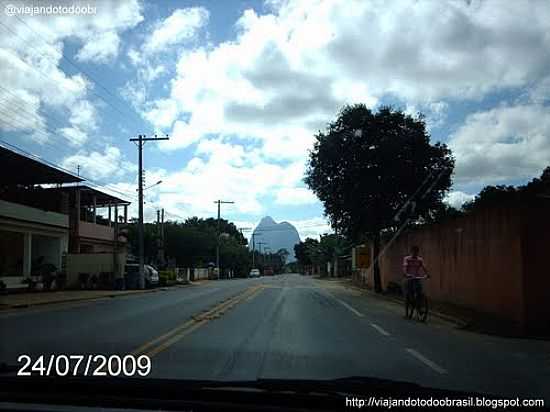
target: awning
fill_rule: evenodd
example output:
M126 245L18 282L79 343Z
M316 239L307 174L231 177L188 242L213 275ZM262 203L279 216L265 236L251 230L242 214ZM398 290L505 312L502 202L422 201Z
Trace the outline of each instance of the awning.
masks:
M18 185L56 184L80 182L84 180L77 176L45 163L39 159L12 150L0 145L0 185Z
M58 188L52 188L48 189L67 193L73 198L77 189L80 191L80 206L94 206L94 196L95 198L95 204L97 208L118 205L128 205L131 203L98 189L85 185L80 185L76 186L69 186Z

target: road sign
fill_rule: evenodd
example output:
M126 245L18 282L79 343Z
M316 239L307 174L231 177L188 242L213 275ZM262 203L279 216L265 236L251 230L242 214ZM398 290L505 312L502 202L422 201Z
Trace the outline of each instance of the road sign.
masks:
M367 268L369 267L371 262L370 253L370 245L366 244L368 245L362 245L358 246L355 248L356 258L356 268Z

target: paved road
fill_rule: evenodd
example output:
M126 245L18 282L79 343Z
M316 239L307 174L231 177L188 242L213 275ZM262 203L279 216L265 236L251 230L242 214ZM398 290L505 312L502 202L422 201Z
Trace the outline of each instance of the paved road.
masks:
M393 303L368 296L337 281L318 280L294 274L265 278L212 281L196 286L140 295L88 302L57 305L0 313L0 361L15 365L18 355L25 353L34 357L51 353L84 354L146 354L152 357L152 377L233 380L245 380L261 378L301 378L326 379L350 376L366 376L413 382L433 387L480 391L508 396L543 397L549 402L550 362L550 342L500 338L460 331L444 321L432 318L427 325L403 319L403 309Z

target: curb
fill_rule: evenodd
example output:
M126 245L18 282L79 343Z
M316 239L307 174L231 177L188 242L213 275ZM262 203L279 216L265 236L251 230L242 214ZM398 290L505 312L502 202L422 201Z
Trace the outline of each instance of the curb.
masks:
M0 304L0 312L15 309L27 308L31 307L76 302L90 301L99 300L107 298L114 298L124 296L139 295L164 291L180 288L193 286L193 284L176 285L154 288L156 289L150 289L130 291L123 293L113 294L113 293L100 296L94 296L71 299L64 299L52 301L30 303L6 304Z

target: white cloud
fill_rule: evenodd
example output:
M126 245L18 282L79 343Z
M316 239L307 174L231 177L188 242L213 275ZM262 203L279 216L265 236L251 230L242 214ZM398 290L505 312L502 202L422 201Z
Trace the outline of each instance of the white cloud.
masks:
M142 20L140 3L136 0L130 0L125 2L105 1L96 2L96 15L32 16L24 16L24 23L14 18L1 14L0 21L14 33L0 37L0 86L18 97L14 102L20 112L28 119L18 125L2 123L1 128L5 130L27 131L32 128L31 135L38 143L45 143L57 137L47 131L46 115L51 111L68 111L72 114L66 127L55 125L62 135L74 142L83 142L87 139L84 134L91 129L94 121L91 117L84 119L84 112L78 114L74 105L90 114L94 108L82 108L86 104L91 105L87 95L91 86L81 73L68 74L61 70L60 65L63 55L64 42L70 39L77 40L82 47L76 51L77 60L101 63L112 60L117 55L120 33L136 25ZM83 121L89 124L84 126Z
M291 188L282 188L277 190L275 198L275 203L281 205L301 205L317 203L318 199L309 189L301 187L293 187Z
M159 99L151 105L146 104L149 93L149 87L152 82L168 72L165 55L161 54L176 46L180 46L197 38L199 32L207 24L209 17L209 11L202 7L192 7L176 10L164 20L157 21L152 27L139 47L131 47L126 54L137 71L136 78L127 82L121 90L121 94L127 99L142 116L156 127L163 128L171 126L179 113L176 101L168 99ZM181 123L178 127L182 127Z
M123 178L129 173L137 170L134 164L126 160L119 149L113 146L106 146L103 152L82 150L78 151L77 154L64 158L61 164L65 169L76 170L78 165L80 165L81 175L93 179L108 179L110 182L116 178Z
M295 226L300 236L301 241L303 241L307 238L313 238L319 240L319 235L330 233L334 233L325 217L315 217L313 218L304 219L298 220L288 220L288 222Z
M177 116L178 112L178 106L176 101L169 99L160 99L152 103L151 109L145 113L145 117L148 121L154 125L159 128L164 128L171 127Z
M202 28L208 21L209 13L204 7L192 7L191 8L179 9L175 10L168 18L156 24L154 31L149 36L146 40L143 47L143 51L148 54L158 53L163 51L170 46L187 41L195 37L198 30Z
M288 159L304 161L313 140L312 135L336 115L337 110L345 103L364 102L372 106L389 93L428 114L428 127L440 126L445 122L451 99L478 99L490 91L523 86L539 81L550 64L550 38L546 35L550 27L550 11L534 1L532 9L515 3L502 8L494 2L448 3L405 1L394 5L383 2L346 1L330 0L306 2L275 2L270 4L271 14L258 15L252 10L245 11L237 23L238 35L236 40L183 52L177 66L177 76L171 83L170 99L177 101L184 120L174 121L171 140L162 144L161 149L182 149L213 134L238 137L260 143L260 150L267 159ZM156 108L155 117L173 119L172 106ZM514 60L514 65L501 63Z
M268 163L258 150L242 145L225 142L221 139L210 139L199 142L194 157L184 166L172 172L162 169L148 170L147 177L148 184L162 180L162 184L148 191L147 195L151 204L161 205L173 215L206 217L215 214L216 208L214 201L218 199L234 201L235 204L224 207L224 215L227 217L245 214L259 215L266 212L266 204L262 202L262 198L267 197L281 188L291 189L300 182L303 176L303 163L294 162L285 166Z
M475 195L470 194L460 191L450 191L447 195L443 201L456 209L460 209L465 202L470 201L474 199Z
M178 140L179 147L184 148L198 141L201 137L200 131L194 130L192 126L187 123L183 121L177 120L174 124L172 131L170 135L170 141L174 140ZM169 144L163 141L160 145L161 148ZM166 116L166 113L161 115Z
M76 146L80 146L85 143L88 139L88 135L77 127L66 127L58 129L58 132L62 134L69 142L72 145Z
M541 81L532 86L528 91L529 96L531 103L542 104L546 103L550 101L550 75Z
M3 99L0 105L0 128L6 131L35 131L35 140L40 143L46 142L48 138L48 133L45 128L46 124L45 120L39 111L40 107L40 99L34 95L25 90L20 89L7 92L2 95Z
M120 43L120 33L136 26L143 21L142 8L138 0L123 1L125 2L109 1L99 1L96 7L97 13L93 16L86 16L87 20L75 18L75 22L81 26L75 28L73 22L65 22L66 28L70 27L75 31L74 36L81 38L84 42L84 46L77 52L77 59L84 62L101 63L106 63L111 61L118 56Z
M451 137L449 144L456 157L455 181L460 184L473 183L481 185L502 183L507 181L521 179L529 179L540 174L544 167L548 166L550 157L550 107L537 105L518 105L516 106L502 106L486 111L474 113L468 116L463 124Z
M76 56L79 61L88 61L96 63L106 63L110 61L118 55L120 39L117 33L112 31L108 31L99 35L92 41L87 42L79 51Z
M72 105L70 109L71 115L69 121L73 126L88 130L95 130L97 127L97 112L95 108L88 100L82 100Z

